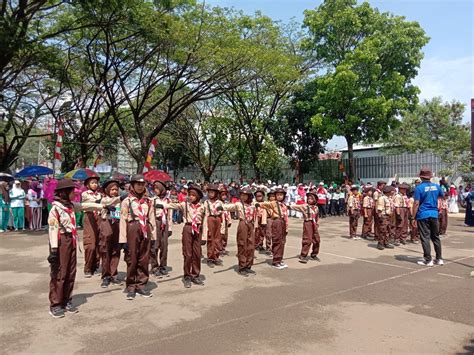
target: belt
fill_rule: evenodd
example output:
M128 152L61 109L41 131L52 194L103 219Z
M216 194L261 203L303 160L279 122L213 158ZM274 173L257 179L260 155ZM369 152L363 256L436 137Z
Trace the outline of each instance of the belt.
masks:
M220 215L210 215L207 217L212 217L219 218L222 216Z
M270 219L275 220L284 220L284 218L277 217L273 217Z
M189 226L193 224L191 223L186 223L183 225L189 225Z

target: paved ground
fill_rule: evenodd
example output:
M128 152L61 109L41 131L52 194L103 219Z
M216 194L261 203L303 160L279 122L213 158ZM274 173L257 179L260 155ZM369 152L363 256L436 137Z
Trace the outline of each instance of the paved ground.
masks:
M415 264L421 254L421 246L412 244L392 250L378 251L373 242L347 240L347 219L337 218L321 220L322 246L321 261L301 265L296 259L300 244L301 222L292 219L285 255L289 268L282 271L271 269L264 255L258 255L255 268L257 276L245 279L236 274L235 236L230 244L231 255L224 259L224 266L210 269L203 264L202 273L206 279L206 287L193 286L190 290L184 289L181 280L180 226L174 226L171 239L169 264L174 268L171 277L161 280L152 278L149 285L155 295L150 299L126 300L122 287L112 287L105 290L99 287L99 278L84 279L82 275L83 258L79 253L79 269L73 301L80 307L80 313L56 320L48 316L48 265L46 259L48 250L46 233L10 233L0 235L0 279L2 283L0 298L0 339L1 353L119 353L204 354L223 353L272 354L277 353L336 354L359 353L370 354L393 353L469 354L474 352L474 278L469 275L474 269L474 230L462 226L462 218L450 218L449 237L442 242L446 266L426 269ZM122 261L120 268L122 277L125 265ZM236 235L234 225L230 235Z

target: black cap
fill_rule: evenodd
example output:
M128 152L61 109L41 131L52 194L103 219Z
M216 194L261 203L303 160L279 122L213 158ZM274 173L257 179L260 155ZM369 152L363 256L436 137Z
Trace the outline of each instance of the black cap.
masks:
M144 178L143 174L136 174L132 176L130 180L130 183L139 182L146 182L145 178Z

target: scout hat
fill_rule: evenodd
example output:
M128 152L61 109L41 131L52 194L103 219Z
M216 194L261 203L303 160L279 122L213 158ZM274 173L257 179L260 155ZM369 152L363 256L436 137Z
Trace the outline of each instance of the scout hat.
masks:
M353 185L352 187L351 185L350 191L359 190L359 186L357 185Z
M278 193L282 193L286 196L287 193L285 189L281 188L278 188L274 190L275 194Z
M160 180L155 180L152 185L155 186L155 184L159 184L158 185L160 189L160 191L166 191L167 189L166 183Z
M318 198L316 191L312 190L310 190L306 195L306 197L309 197L310 195L314 197L316 201Z
M210 184L207 186L207 190L210 191L214 191L218 192L219 190L219 186L216 184Z
M400 189L404 189L409 190L410 188L410 186L408 184L404 183L401 184L397 187Z
M74 189L75 187L74 181L71 179L61 179L63 180L59 180L55 188L55 191L58 191L66 189Z
M146 181L143 175L141 174L136 174L131 177L130 182L132 184L137 182L139 183L146 182Z
M219 187L219 193L228 193L228 190L226 186L224 185L223 185Z
M396 189L392 186L388 185L387 187L386 185L383 189L383 193L386 194L387 194L395 190Z
M430 179L434 176L433 175L430 169L425 167L420 170L419 177L423 179Z
M84 186L88 186L87 185L90 180L96 179L99 183L100 179L99 175L94 172L94 175L88 176L84 181Z
M382 181L378 181L377 183L377 187L378 186L385 184L386 186L386 182L381 180Z
M113 179L109 179L105 181L102 185L102 188L105 192L105 190L110 184L114 183L118 185L120 185L120 182L117 180Z
M240 189L240 194L246 194L251 198L253 197L253 193L251 189L252 188L247 187L243 187L245 188Z
M257 195L255 194L260 193L264 196L265 196L265 191L260 188L258 188L255 192L254 194Z
M202 190L196 185L189 185L188 188L189 191L193 190L194 191L199 195L200 199L202 199L204 195L203 194Z
M267 194L267 198L268 197L271 195L275 196L275 191L274 190L270 190Z

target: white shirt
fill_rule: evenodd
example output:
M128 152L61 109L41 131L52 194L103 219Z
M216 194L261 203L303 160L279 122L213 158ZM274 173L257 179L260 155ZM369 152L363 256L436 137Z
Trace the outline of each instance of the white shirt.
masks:
M11 201L10 204L11 208L25 207L24 206L24 200L26 196L26 195L23 189L13 186L9 193Z
M27 197L30 202L29 205L32 208L42 207L42 202L40 201L38 202L33 200L37 199L42 198L43 193L42 190L40 196L38 196L37 192L32 189L30 189L29 188Z

